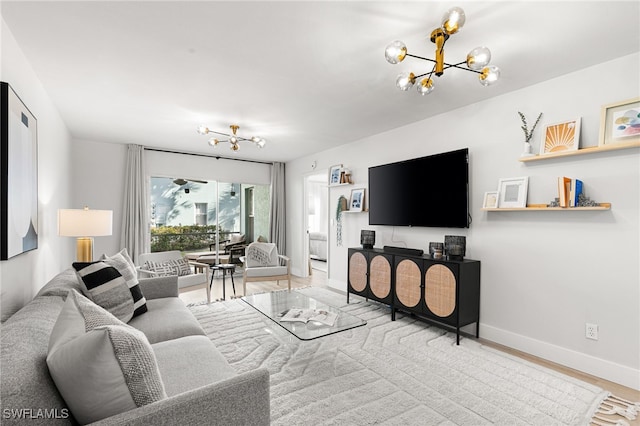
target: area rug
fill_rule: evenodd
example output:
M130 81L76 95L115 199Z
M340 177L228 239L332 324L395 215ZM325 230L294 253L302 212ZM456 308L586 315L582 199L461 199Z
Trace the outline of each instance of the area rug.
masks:
M212 341L237 371L243 372L265 366L271 373L271 420L273 425L510 425L588 425L609 393L600 388L488 347L471 338L462 338L459 347L455 342L455 334L398 313L396 322L391 321L387 306L352 296L350 304L346 304L346 297L322 288L305 288L297 291L366 320L368 325L310 341L301 341L240 299L190 307Z

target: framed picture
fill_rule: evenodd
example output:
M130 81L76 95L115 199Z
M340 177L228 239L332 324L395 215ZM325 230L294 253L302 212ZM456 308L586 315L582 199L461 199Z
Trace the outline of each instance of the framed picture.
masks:
M362 212L364 208L365 196L365 188L360 188L358 189L353 189L351 192L350 202L349 207L349 211L358 212Z
M38 199L37 176L37 122L35 118L8 83L0 82L0 228L0 260L6 260L20 254L38 248Z
M581 122L580 117L573 120L547 125L545 130L540 148L540 155L569 151L574 151L579 149L579 141Z
M600 129L599 146L614 144L620 144L631 143L640 141L640 98L635 98L629 100L602 106Z
M489 192L485 192L484 196L483 207L484 208L497 208L498 204L498 192L496 191L491 191Z
M522 208L526 207L528 187L528 177L517 177L515 178L507 178L499 179L498 191L498 208Z
M338 164L338 165L331 166L329 170L329 185L335 185L340 183L340 179L341 171L343 166L342 164Z

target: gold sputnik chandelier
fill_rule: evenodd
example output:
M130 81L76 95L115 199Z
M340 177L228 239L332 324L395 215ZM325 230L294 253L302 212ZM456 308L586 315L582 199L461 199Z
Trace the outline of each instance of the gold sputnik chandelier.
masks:
M210 129L204 125L200 125L197 130L198 133L202 135L206 135L210 133L225 136L229 139L224 140L220 140L214 137L210 138L208 142L210 146L215 147L221 143L229 143L231 151L238 151L240 147L238 142L244 141L253 143L260 148L264 147L266 143L266 140L258 136L253 136L250 138L245 138L237 135L237 130L241 127L235 124L228 126L232 129L232 134L229 134L215 131Z
M441 26L431 32L430 41L436 44L435 59L431 59L414 55L408 53L406 45L400 41L394 41L385 48L385 59L393 65L403 61L406 56L435 63L431 71L417 75L412 72L401 73L396 80L396 85L400 90L407 91L418 81L416 88L421 95L426 95L432 92L434 88L433 75L441 77L447 68L456 68L477 73L479 78L479 82L484 86L489 86L498 80L501 72L497 66L488 66L491 59L491 51L485 47L477 47L470 51L465 61L453 64L444 62L444 46L449 37L459 31L463 26L466 20L464 11L457 6L447 11L443 17Z

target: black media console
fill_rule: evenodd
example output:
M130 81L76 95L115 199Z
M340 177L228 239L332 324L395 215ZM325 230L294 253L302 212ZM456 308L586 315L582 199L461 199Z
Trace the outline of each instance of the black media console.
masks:
M476 337L479 337L480 283L480 262L475 260L458 260L436 259L423 255L421 250L392 247L385 247L385 250L375 249L348 248L348 271L347 304L351 293L389 305L391 309L391 319L395 321L395 315L397 311L410 313L425 321L455 329L458 345L460 336L460 327L476 323Z

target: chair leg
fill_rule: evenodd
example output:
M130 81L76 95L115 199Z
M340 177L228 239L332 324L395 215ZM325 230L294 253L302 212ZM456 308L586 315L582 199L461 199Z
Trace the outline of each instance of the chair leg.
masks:
M289 275L288 280L288 291L291 292L291 280Z
M247 295L246 288L246 279L247 278L243 277L243 294L246 298Z

